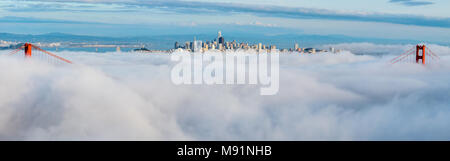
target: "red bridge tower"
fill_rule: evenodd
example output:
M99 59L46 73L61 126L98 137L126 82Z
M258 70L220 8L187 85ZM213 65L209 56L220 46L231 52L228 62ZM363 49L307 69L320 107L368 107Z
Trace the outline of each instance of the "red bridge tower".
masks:
M392 65L393 64L400 63L415 63L425 65L425 64L429 64L440 59L440 57L431 51L431 49L426 47L426 45L416 45L416 47L413 47L404 53L398 56L391 60ZM414 48L415 50L415 56L414 53ZM415 58L415 62L414 60Z
M34 47L35 51L34 55L38 55L37 58L44 57L44 59L47 58L47 61L52 62L54 62L55 58L58 61L66 62L67 63L72 64L72 62L68 60L58 56L54 54L44 50L30 43L26 43L24 44L15 50L10 53L9 55L13 55L22 50L23 48L24 50L25 58L31 58L32 56L32 51Z
M27 58L31 58L32 56L32 44L28 43L25 43L24 46L25 57Z
M426 53L426 45L417 45L416 48L416 63L420 64L421 63L425 65L426 63L426 57L425 59ZM421 60L421 62L418 61Z

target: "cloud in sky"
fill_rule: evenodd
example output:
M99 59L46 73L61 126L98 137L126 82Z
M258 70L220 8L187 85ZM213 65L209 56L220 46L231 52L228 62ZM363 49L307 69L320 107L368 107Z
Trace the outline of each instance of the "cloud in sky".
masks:
M434 4L434 3L430 1L426 1L410 0L390 0L391 3L396 3L401 4L407 6L418 6L429 5Z
M91 13L95 12L99 13L106 12L125 12L136 11L127 9L125 5L119 5L112 3L107 4L99 3L104 1L42 1L38 1L22 1L18 4L17 1L5 1L0 3L0 7L3 9L14 12L84 12Z
M144 7L153 9L162 10L184 14L212 14L221 15L224 13L246 13L264 17L272 17L294 19L322 19L335 20L358 21L381 22L397 24L450 28L450 18L446 17L430 17L411 14L394 14L358 11L340 11L328 9L311 8L303 7L291 7L271 5L248 4L234 3L209 2L191 1L181 1L177 0L163 1L158 0L154 1L143 1L137 0L108 2L106 1L82 1L72 0L70 1L58 1L61 2L77 2L92 4L112 4L119 5L115 8L126 8L127 11ZM419 4L423 1L401 1L402 4ZM30 6L28 9L22 9L26 11L35 11L41 9ZM47 6L54 4L62 4L55 2L46 2ZM54 8L61 9L53 7L46 7L47 10ZM20 10L14 10L10 9L10 11L20 12ZM82 6L77 9L83 10ZM120 5L125 5L125 7L120 7ZM112 12L114 9L108 11Z
M101 24L99 23L88 22L76 21L65 20L49 19L34 18L28 17L21 17L8 16L4 17L0 17L0 23L40 23L59 24Z
M396 55L393 51L382 56L356 55L349 52L344 52L338 55L331 54L321 55L281 55L280 90L276 96L260 96L258 86L174 86L170 80L170 71L175 62L171 62L169 56L163 54L95 53L62 51L57 54L70 59L78 64L70 66L57 67L37 62L25 62L0 55L0 83L3 87L0 91L0 140L205 140L448 140L450 136L450 108L449 93L450 47L431 45L435 53L440 53L442 63L425 67L412 64L387 65L388 60ZM356 49L363 53L371 53L386 46L369 44L342 44L338 46ZM8 52L1 51L2 55Z

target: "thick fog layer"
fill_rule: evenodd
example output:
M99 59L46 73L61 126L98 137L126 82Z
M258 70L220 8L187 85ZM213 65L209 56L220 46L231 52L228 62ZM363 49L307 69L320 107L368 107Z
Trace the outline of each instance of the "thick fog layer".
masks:
M442 46L431 45L433 52L441 56L440 62L424 66L413 64L403 64L389 65L389 59L413 46L361 44L340 44L335 48L344 48L359 54L357 55L345 51L338 54L326 53L311 55L280 55L280 86L278 94L273 96L260 96L258 85L173 85L170 76L171 69L176 62L172 62L167 54L61 52L54 53L76 62L72 65L52 65L38 61L27 61L7 56L8 51L0 51L0 140L450 140L450 48ZM371 53L383 52L375 56ZM366 53L372 55L359 55Z

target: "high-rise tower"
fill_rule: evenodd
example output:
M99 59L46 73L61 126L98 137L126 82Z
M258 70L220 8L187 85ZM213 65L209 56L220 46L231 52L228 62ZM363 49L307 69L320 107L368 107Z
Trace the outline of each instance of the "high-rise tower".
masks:
M225 41L222 35L221 31L218 31L218 35L217 40L219 44L224 44L225 42Z

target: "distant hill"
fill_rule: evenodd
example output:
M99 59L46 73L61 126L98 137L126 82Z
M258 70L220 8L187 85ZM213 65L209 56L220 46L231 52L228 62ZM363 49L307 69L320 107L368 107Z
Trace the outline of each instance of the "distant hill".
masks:
M0 40L24 42L46 42L44 43L55 42L90 43L107 44L142 44L152 49L171 49L176 41L182 44L187 41L193 41L195 36L197 40L212 41L216 36L215 34L183 35L169 35L149 36L127 37L107 37L97 36L75 35L63 33L50 33L37 35L4 33L0 33ZM266 44L272 44L277 45L278 48L289 48L293 47L294 43L298 43L302 46L314 47L326 44L361 42L366 42L384 44L390 44L421 43L416 40L381 39L373 38L362 38L337 35L309 35L303 34L299 35L295 34L273 35L249 34L240 34L230 35L224 34L225 40L230 41L236 40L238 42L258 43L259 42ZM443 45L450 45L444 43L434 42L428 42Z

